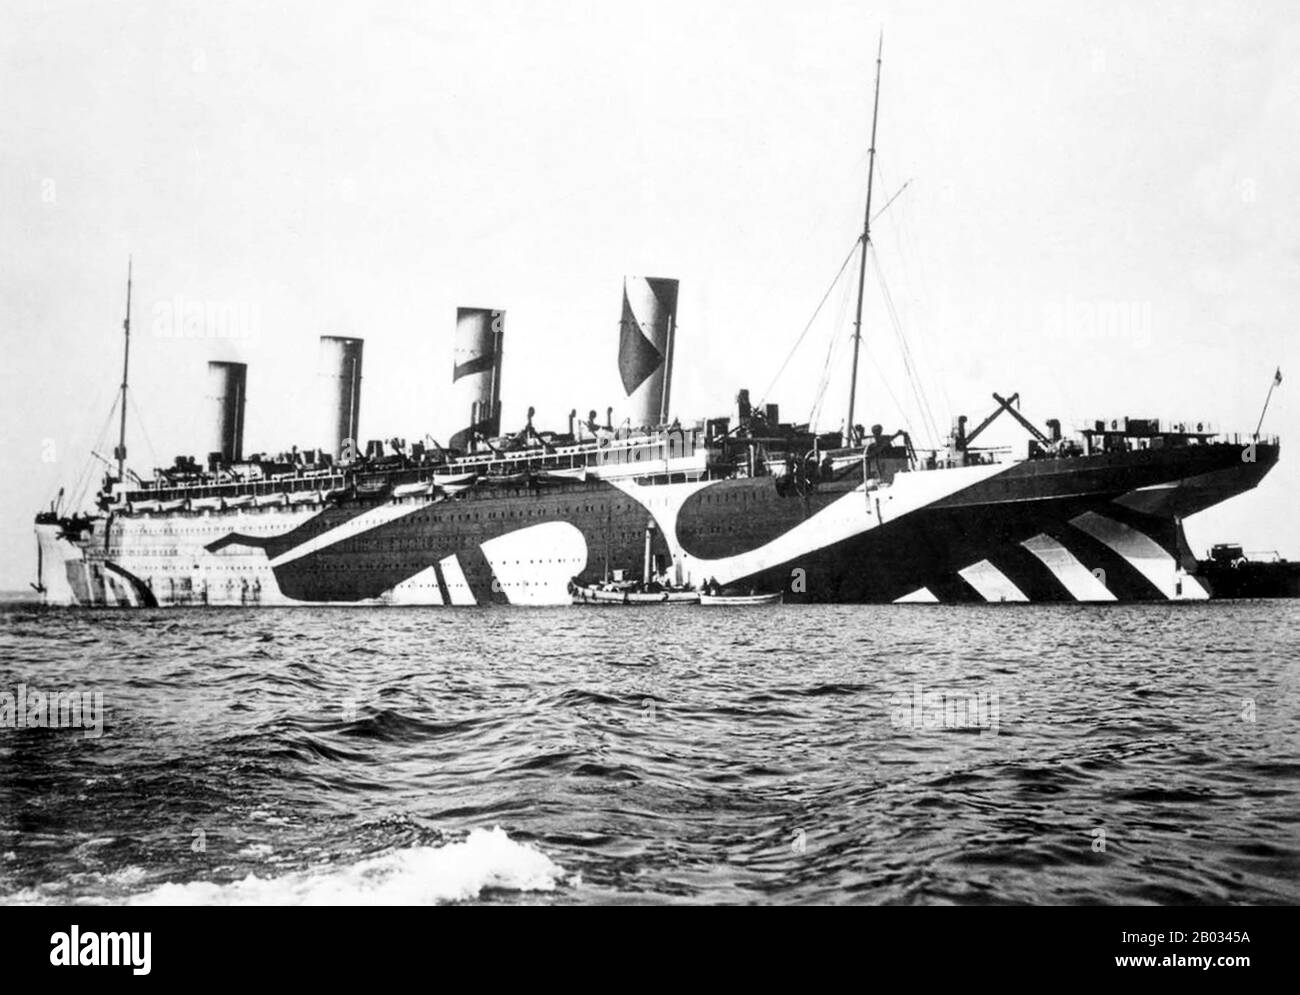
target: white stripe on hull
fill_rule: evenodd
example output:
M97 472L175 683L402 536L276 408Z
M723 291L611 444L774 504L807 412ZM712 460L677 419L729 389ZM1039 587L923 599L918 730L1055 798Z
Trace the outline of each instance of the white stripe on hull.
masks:
M1006 575L987 560L982 560L958 571L959 575L977 591L987 602L1028 602L1028 598Z
M79 547L65 539L59 538L60 526L43 524L36 526L37 540L40 548L41 582L45 589L42 596L44 603L52 605L71 605L77 603L77 598L68 577L68 565L70 561L84 561L84 554Z
M927 588L924 587L896 599L895 598L894 604L925 603L938 603L939 599Z
M1077 601L1117 601L1116 596L1073 555L1064 545L1043 533L1021 543L1023 547L1039 559Z
M476 605L477 601L471 589L457 556L454 554L441 560L440 565L442 573L447 585L450 603L455 606L471 606Z
M1091 510L1070 520L1071 525L1096 539L1121 556L1153 584L1166 597L1172 599L1202 600L1209 597L1208 593L1195 578L1182 574L1174 557L1146 534L1124 523L1105 517Z
M548 522L520 529L483 542L480 547L491 568L503 594L513 605L568 605L573 600L568 588L569 581L584 571L588 561L587 545L581 530L567 522Z
M623 480L608 481L642 504L655 518L675 560L686 565L684 580L700 581L711 576L723 584L791 562L922 509L957 492L1008 470L1008 464L989 465L897 474L891 484L868 491L861 485L759 548L731 556L707 559L686 556L677 538L677 519L686 500L709 483L646 486Z
M445 603L442 597L435 565L431 565L396 585L388 592L381 596L380 601L387 604L398 605L422 605L441 606Z
M272 567L277 567L384 525L429 505L432 501L418 501L407 503L390 502L357 515L345 522L286 551L269 562Z

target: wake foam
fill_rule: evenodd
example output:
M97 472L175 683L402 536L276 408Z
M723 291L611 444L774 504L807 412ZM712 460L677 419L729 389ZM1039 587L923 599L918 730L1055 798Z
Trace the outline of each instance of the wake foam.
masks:
M207 882L169 883L129 898L128 905L405 905L441 903L474 899L487 889L552 892L564 878L564 871L542 852L527 844L513 842L499 826L490 830L474 829L464 841L437 847L415 847L344 866L263 879L251 874L241 881L223 884Z

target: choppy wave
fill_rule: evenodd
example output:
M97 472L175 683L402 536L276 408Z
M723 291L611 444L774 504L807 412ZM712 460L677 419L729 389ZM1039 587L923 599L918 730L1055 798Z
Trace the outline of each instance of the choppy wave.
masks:
M0 728L0 903L331 904L530 902L1300 903L1300 602L1216 602L1196 605L968 607L775 607L726 618L708 612L348 610L47 611L25 606L0 607L0 688L102 691L106 712L102 738L88 739L75 729ZM934 692L975 703L932 724L916 710Z
M70 901L152 906L227 905L423 905L473 900L492 892L554 892L565 880L564 870L536 847L512 840L503 829L473 829L465 840L437 846L414 846L347 864L322 866L277 876L252 873L237 881L219 882L205 880L147 885L151 875L142 867L132 866L107 874L82 875L68 888L61 882L0 895L0 900L11 905L59 903ZM241 857L260 860L271 855L272 847L258 843L240 852Z

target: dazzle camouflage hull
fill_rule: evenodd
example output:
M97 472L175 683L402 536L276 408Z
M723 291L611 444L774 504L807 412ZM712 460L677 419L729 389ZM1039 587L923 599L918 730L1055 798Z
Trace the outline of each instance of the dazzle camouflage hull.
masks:
M1200 599L1213 593L1195 575L1181 520L1257 484L1278 459L1277 445L1243 446L1214 444L899 472L886 481L853 476L799 491L770 476L710 479L689 456L623 473L595 469L571 478L522 473L503 486L480 482L369 497L355 491L334 500L202 508L152 509L95 519L80 535L55 522L37 525L47 601L58 604L185 605L391 604L396 605L569 605L572 584L594 584L613 569L640 575L648 527L654 569L671 572L678 583L700 586L709 582L783 593L785 603L1103 601Z

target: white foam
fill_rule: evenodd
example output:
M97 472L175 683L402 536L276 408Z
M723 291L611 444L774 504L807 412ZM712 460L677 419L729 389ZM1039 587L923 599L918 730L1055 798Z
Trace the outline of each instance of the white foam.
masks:
M129 898L129 904L160 905L354 905L427 904L473 899L486 889L522 891L552 891L564 878L563 870L540 850L511 840L499 826L491 830L473 829L465 841L438 847L418 847L398 851L345 866L291 874L273 878L249 877L234 883L193 882L184 884L166 884Z

